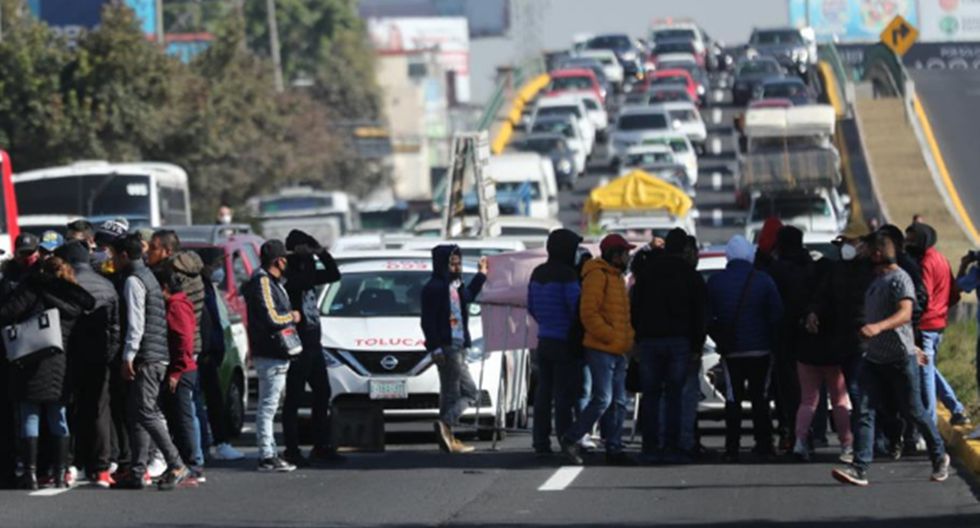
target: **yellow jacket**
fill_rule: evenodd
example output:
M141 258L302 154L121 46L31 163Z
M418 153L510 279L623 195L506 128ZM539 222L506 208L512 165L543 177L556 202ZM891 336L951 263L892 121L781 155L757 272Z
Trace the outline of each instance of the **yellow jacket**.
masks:
M635 334L631 324L629 299L624 279L619 269L599 258L586 262L582 271L583 280L580 305L580 315L585 330L584 347L612 354L624 354L632 350Z

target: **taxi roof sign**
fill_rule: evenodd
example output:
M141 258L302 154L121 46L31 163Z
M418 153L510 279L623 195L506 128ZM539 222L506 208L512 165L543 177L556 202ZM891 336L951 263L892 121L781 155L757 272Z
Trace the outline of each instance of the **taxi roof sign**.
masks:
M918 30L900 15L896 15L880 34L880 40L883 43L899 56L903 56L912 46L916 40L919 34Z

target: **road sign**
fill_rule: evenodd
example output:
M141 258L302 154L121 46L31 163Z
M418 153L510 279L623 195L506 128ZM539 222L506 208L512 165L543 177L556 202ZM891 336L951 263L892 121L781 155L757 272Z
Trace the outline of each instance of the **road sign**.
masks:
M908 22L901 15L896 15L880 35L880 40L899 56L903 56L911 47L917 39L919 33L917 29Z

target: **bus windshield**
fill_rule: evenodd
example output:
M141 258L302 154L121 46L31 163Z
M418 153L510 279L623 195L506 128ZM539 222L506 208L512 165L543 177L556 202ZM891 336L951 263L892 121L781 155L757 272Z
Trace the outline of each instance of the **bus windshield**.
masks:
M287 197L277 197L262 200L259 207L260 214L277 214L299 212L306 212L310 210L329 209L334 208L333 199L329 196L291 196Z
M19 182L15 186L15 191L18 198L19 213L23 215L74 215L86 217L124 217L133 221L149 222L151 217L150 184L150 177L146 175L100 174L86 174Z

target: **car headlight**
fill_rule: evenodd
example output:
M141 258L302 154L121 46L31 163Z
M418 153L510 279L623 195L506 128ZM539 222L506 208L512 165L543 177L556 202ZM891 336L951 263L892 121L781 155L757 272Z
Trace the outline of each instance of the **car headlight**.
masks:
M489 356L484 349L484 338L479 338L481 339L474 340L470 348L466 349L466 361L469 363L477 363L482 361Z
M332 368L341 366L343 363L335 357L333 353L328 349L322 347L322 352L325 362L327 368Z
M567 159L561 159L558 164L558 170L564 173L568 173L572 172L572 166L571 162Z

